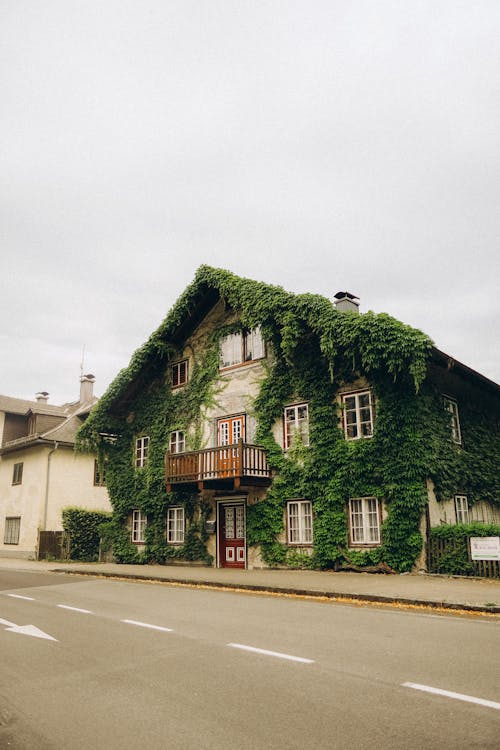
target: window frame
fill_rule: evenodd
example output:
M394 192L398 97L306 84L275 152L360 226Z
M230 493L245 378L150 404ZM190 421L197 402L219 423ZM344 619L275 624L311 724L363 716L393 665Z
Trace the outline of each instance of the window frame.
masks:
M20 534L21 516L7 516L5 519L4 535L4 539L3 543L6 545L19 545ZM13 524L12 522L18 522Z
M382 523L382 505L380 499L374 496L349 498L347 511L348 515L349 543L349 547L369 547L380 546L382 543L382 533L381 529ZM361 503L361 526L353 524L353 517L355 512L353 506L354 502ZM377 521L376 527L369 525L369 516L374 514ZM375 528L377 539L368 539L369 532ZM362 531L362 540L355 538L355 533L361 529ZM376 506L375 511L369 509L368 502L375 502ZM360 511L355 511L358 515Z
M150 437L146 435L136 438L135 445L135 468L144 468L147 462L150 444Z
M17 462L13 464L12 485L21 485L23 477L23 470L24 462Z
M94 486L99 487L106 487L106 463L104 462L102 466L102 473L99 467L99 463L97 459L94 459L94 477L93 482Z
M167 509L166 522L166 533L167 543L173 545L183 545L185 540L185 508L182 506L172 506Z
M246 365L252 362L258 361L266 357L266 344L262 334L261 326L256 326L255 328L238 331L222 336L219 342L219 370L228 370ZM231 338L235 338L239 337L239 346L240 352L239 359L228 364L225 364L222 359L224 342ZM258 335L259 346L262 353L258 356L254 356L254 338ZM249 348L249 340L252 342Z
M184 431L180 430L175 430L170 432L169 443L169 450L170 454L174 455L184 453L186 449L186 436ZM179 446L182 446L182 449L179 449ZM182 436L182 438L179 437Z
M449 417L451 428L451 440L457 445L463 445L460 421L459 407L457 399L444 393L442 397L445 409Z
M372 438L374 434L375 412L373 394L371 387L366 389L347 392L341 395L342 403L342 416L344 437L347 441ZM371 433L367 435L361 433L361 425L367 424L367 420L361 420L361 409L369 409L370 415L369 424L371 428ZM347 413L354 411L356 415L356 421L348 425L347 418ZM355 403L354 409L347 409L346 399L354 397ZM368 406L360 406L359 401L361 397L367 395L369 400ZM349 435L348 430L354 426L356 427L357 435Z
M131 540L132 544L145 544L145 531L147 524L147 515L143 513L140 509L134 509L132 513Z
M301 402L296 404L290 404L284 407L283 416L283 442L284 450L287 451L292 447L295 435L299 435L301 444L305 447L309 447L310 443L309 402ZM298 418L298 410L304 406L306 410L306 418L301 420ZM287 419L287 411L294 411L296 418L292 421ZM302 431L299 424L305 421L306 425L306 430ZM297 424L298 426L294 429L288 429L288 425L292 424Z
M454 495L454 501L456 520L456 524L466 524L470 523L470 510L467 495ZM465 516L465 518L461 518L461 516ZM465 502L465 509L463 506Z
M170 365L172 389L177 389L183 386L188 383L189 377L189 362L188 358L186 358L175 362Z
M301 498L288 499L286 505L286 532L287 544L294 547L299 546L303 547L308 546L313 546L314 536L314 517L312 501ZM291 515L292 506L297 506L297 513L295 517ZM302 514L302 509L308 507L309 513ZM295 532L298 536L297 541L291 538ZM307 516L310 521L310 526L304 523ZM297 523L296 527L292 522L292 518L297 518Z

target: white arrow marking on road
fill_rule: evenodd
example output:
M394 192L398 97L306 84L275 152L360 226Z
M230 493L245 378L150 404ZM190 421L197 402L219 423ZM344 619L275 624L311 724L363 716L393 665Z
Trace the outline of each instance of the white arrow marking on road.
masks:
M36 626L32 625L19 626L9 621L0 618L0 624L7 626L5 629L11 632L23 634L39 638L55 641L57 640L48 634L37 628Z

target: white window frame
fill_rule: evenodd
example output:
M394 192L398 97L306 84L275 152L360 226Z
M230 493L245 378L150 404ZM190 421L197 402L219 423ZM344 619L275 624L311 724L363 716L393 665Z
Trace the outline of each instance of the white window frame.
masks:
M12 485L21 485L23 476L23 468L24 462L16 462L13 466Z
M181 506L176 506L174 507L169 507L167 511L167 542L170 544L183 544L185 536L185 509Z
M342 394L344 435L346 440L355 440L365 438L369 438L373 437L374 421L373 397L371 389L365 390L352 392ZM360 405L360 398L368 396L368 404ZM348 414L355 414L355 422L348 423ZM348 399L354 399L354 408L348 408ZM363 434L363 425L369 425L369 434ZM355 436L348 433L353 427L356 432ZM369 413L369 420L363 412L367 410Z
M147 523L147 516L140 510L137 509L132 511L132 524L131 537L132 543L145 543L145 530Z
M284 424L284 449L288 450L292 445L297 435L303 446L309 446L309 418L308 403L304 402L297 404L289 405L285 407L283 416ZM305 409L305 416L299 417L299 409ZM293 415L292 419L289 417Z
M15 545L19 544L20 533L20 529L21 517L5 517L4 544Z
M287 543L294 546L298 545L303 546L313 544L313 514L312 503L310 500L296 499L287 501Z
M469 508L468 499L466 495L455 495L454 499L456 516L456 520L457 524L466 524L470 522L470 515Z
M264 358L266 356L265 345L260 326L243 333L239 332L229 334L221 338L220 343L220 350L219 369L226 369L244 364Z
M149 436L143 436L136 439L135 448L135 464L136 468L141 468L146 465L149 449L150 440Z
M447 395L443 395L443 401L447 412L449 413L451 422L451 433L452 441L458 445L462 445L462 440L458 404L457 400Z
M185 452L186 446L186 441L184 432L180 430L170 432L170 438L169 449L171 454L177 454Z
M363 497L359 498L350 498L348 506L349 541L351 546L376 546L381 544L381 508L379 499L375 497Z
M187 384L189 377L189 368L188 366L189 362L187 358L172 364L171 366L172 388L175 389Z

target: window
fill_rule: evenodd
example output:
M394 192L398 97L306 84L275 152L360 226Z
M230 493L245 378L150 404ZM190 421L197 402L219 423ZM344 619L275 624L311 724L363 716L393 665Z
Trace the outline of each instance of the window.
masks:
M94 486L106 486L106 467L103 463L100 467L97 459L96 458L94 461Z
M6 517L5 521L4 544L19 544L20 529L20 525L21 517Z
M358 393L343 395L342 399L344 411L344 432L346 439L350 440L365 437L371 437L373 434L373 413L372 398L370 390Z
M172 507L168 509L167 516L167 542L171 544L184 544L185 513L183 507Z
M313 538L312 507L312 503L307 500L296 500L287 502L287 535L289 544L312 544Z
M456 520L457 524L465 524L470 522L469 514L469 508L467 496L463 495L456 495L455 500Z
M134 510L132 516L132 543L145 543L145 529L147 522L146 515L139 510Z
M175 431L170 434L170 453L174 454L181 453L185 451L185 435L183 431Z
M307 447L309 444L309 427L308 404L300 404L286 407L284 411L284 444L285 450L291 447L292 443L297 440Z
M456 401L450 397L444 396L443 399L445 408L448 412L450 416L452 440L458 444L462 444L461 433L459 415L458 409L458 405Z
M381 540L380 535L380 506L377 498L369 497L365 498L357 498L349 500L349 519L350 543L356 545L369 545L380 544Z
M236 333L230 334L222 338L220 344L220 368L226 368L247 362L263 358L265 355L265 345L261 333L261 329L259 327L244 333Z
M22 484L23 468L23 462L14 463L13 470L12 485L18 485Z
M135 464L136 467L144 467L146 463L148 453L149 445L149 436L144 436L136 439Z
M186 359L179 362L175 363L171 366L172 380L172 387L175 388L182 386L188 382L188 360Z

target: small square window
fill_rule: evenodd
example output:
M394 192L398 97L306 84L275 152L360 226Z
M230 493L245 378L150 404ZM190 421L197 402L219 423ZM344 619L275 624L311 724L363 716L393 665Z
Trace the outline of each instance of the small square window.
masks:
M381 543L380 524L380 508L379 499L372 497L365 497L361 498L353 498L349 500L349 517L348 515L350 538L350 543L354 545L377 545Z
M132 543L145 543L145 530L147 522L147 516L139 510L134 510L132 514Z
M343 395L342 398L344 413L344 433L347 440L369 437L373 436L373 408L371 391L365 391L356 393Z
M20 530L20 525L21 517L6 517L5 521L4 544L11 544L15 545L19 544Z
M23 462L14 463L13 470L12 485L18 485L22 484L23 470Z
M170 507L167 512L167 542L171 544L184 544L185 520L185 512L183 507Z
M287 530L288 544L299 544L310 545L313 541L313 526L312 505L311 501L305 500L295 500L287 502Z
M149 444L150 440L148 436L144 436L136 439L135 462L135 466L138 468L144 467L146 464L149 448Z
M456 520L457 524L466 524L470 522L470 518L468 500L467 496L463 495L456 495L455 500Z
M179 362L175 363L171 365L172 383L172 388L177 388L184 385L188 382L188 360L186 359Z

